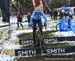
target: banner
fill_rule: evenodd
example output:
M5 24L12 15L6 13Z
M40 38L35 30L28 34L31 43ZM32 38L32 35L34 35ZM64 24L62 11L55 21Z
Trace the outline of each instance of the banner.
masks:
M29 45L33 45L33 40L31 39L27 39L23 40L20 40L19 43L21 45L27 45L25 46Z
M43 49L37 48L39 49L16 49L15 52L15 56L24 56L25 57L34 56L38 54L47 55L53 54L57 54L70 53L74 53L75 51L75 46L69 46L67 47L55 47L51 48L53 47L49 48L45 48Z
M36 8L36 5L35 0L32 0L33 6L35 11Z
M66 40L67 41L75 41L75 36L70 36L72 37L53 37L47 38L43 38L43 40L45 44L49 44L53 42L61 42ZM27 45L25 46L29 45L33 45L33 40L31 39L25 39L23 40L19 40L19 44L22 45Z

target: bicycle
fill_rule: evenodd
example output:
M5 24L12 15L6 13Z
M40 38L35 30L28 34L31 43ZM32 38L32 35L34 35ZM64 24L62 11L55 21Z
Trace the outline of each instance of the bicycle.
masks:
M66 30L66 31L71 30L70 28L70 24L68 25L66 25L66 23L59 25L60 24L59 22L56 26L56 31L59 31L60 30L60 26L63 31ZM67 22L67 24L68 24L68 23Z
M38 26L36 26L35 38L36 42L35 43L36 47L41 48L42 46L43 36L41 32L42 31L40 31Z
M35 36L34 47L37 48L42 48L44 43L43 39L43 35L40 30L38 25L36 23L35 32ZM44 25L45 27L46 30L46 25ZM43 25L42 26L43 28Z

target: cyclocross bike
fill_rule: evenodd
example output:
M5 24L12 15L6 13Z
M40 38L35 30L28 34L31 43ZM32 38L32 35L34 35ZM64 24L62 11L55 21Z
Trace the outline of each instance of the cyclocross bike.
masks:
M42 48L44 43L43 39L43 35L39 29L38 23L37 25L36 23L35 35L35 45L33 45L37 47L35 48ZM44 25L45 27L46 30L46 25ZM43 28L43 25L42 26Z
M36 41L35 44L37 47L41 48L43 43L43 36L40 30L39 29L38 24L36 27L35 38Z

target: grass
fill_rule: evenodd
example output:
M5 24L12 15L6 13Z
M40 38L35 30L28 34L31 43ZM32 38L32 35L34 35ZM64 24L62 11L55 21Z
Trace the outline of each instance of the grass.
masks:
M32 39L33 34L31 33L23 33L25 34L18 35L18 36L20 40L25 39ZM43 35L44 38L48 37L52 37L56 36L49 31L45 31L44 30Z

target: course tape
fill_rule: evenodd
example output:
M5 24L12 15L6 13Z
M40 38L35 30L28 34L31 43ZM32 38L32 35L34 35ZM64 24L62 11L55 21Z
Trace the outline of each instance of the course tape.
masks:
M67 41L75 41L75 36L70 36L68 37L53 37L47 38L43 38L44 43L47 44L54 42L58 42ZM33 45L33 40L31 39L25 39L23 40L19 40L19 44L22 45Z
M26 56L26 57L38 55L39 54L44 55L57 54L72 53L74 53L75 51L75 46L70 46L66 47L55 47L51 48L53 47L49 48L45 48L39 49L41 48L35 49L37 48L32 49L28 48L29 49L16 49L15 52L15 56Z

